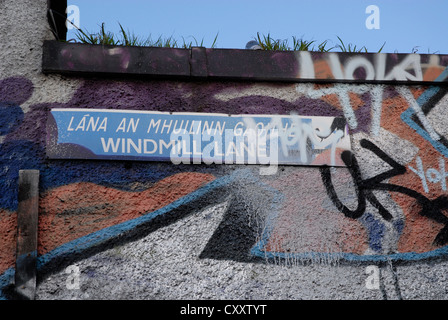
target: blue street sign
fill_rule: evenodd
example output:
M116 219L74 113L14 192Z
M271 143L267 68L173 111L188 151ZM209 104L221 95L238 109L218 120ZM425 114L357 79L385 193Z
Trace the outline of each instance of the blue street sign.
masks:
M170 161L175 164L182 163L197 164L201 163L232 164L278 164L301 165L322 165L345 166L340 159L340 153L351 148L348 127L344 118L332 117L307 117L296 115L236 115L201 113L177 113L146 111L96 109L51 109L47 131L47 154L49 158L68 159L102 159L121 160Z

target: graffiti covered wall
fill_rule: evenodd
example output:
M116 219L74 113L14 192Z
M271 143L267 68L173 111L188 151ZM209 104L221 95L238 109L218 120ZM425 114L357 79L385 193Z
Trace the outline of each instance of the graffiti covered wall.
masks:
M46 1L2 1L0 15L2 25L10 24L9 32L0 31L0 169L0 292L3 299L13 299L17 235L18 182L19 170L36 169L40 171L36 299L381 299L386 298L423 299L446 299L448 234L447 160L448 148L446 127L448 90L446 86L448 55L408 55L393 63L394 55L360 56L346 61L338 54L319 55L298 54L286 63L295 66L293 74L300 81L278 82L235 81L230 79L199 79L195 81L69 76L58 74L42 74L42 41L52 39L46 24ZM336 152L340 166L321 165L333 154L328 150L319 153L312 165L281 165L264 174L259 165L223 164L174 164L169 161L136 161L47 158L48 119L51 109L149 111L252 115L297 115L309 117L333 117L345 119L352 148ZM28 26L29 16L17 11L17 6L33 8L26 12L42 24ZM21 40L10 45L11 31Z

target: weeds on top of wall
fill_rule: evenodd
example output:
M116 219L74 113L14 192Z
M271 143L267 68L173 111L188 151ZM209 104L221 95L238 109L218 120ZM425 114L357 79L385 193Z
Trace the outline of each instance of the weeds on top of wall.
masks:
M72 41L89 44L115 45L130 46L142 46L191 49L193 46L204 47L204 38L200 42L192 36L193 40L189 41L182 37L182 42L180 42L172 36L166 38L158 37L155 41L150 35L146 38L140 37L129 31L126 31L119 22L120 31L118 35L105 29L105 23L102 23L99 31L95 33L90 33L77 27L76 39L70 40ZM336 46L328 47L328 40L318 43L313 40L308 40L293 36L291 45L287 39L274 39L270 34L264 35L257 34L253 39L257 42L259 49L271 51L302 51L329 52L336 49L342 52L353 52L357 53L368 52L366 46L358 47L350 43L346 45L341 38L337 37L339 42ZM218 36L217 33L209 48L216 48ZM380 53L384 47L385 42L382 47L376 52Z
M263 50L297 51L306 51L325 52L329 52L335 49L337 49L342 52L353 52L357 53L368 52L367 48L365 46L359 47L350 43L346 45L340 37L337 37L339 42L336 46L328 48L328 39L320 43L316 43L314 40L312 41L305 40L301 38L292 37L292 46L289 45L288 39L282 40L278 39L276 40L271 37L270 34L261 36L257 33L256 41L258 42L259 47ZM385 42L377 52L380 53L384 47Z
M204 38L200 42L195 38L193 36L193 40L188 42L184 37L181 44L178 40L171 36L167 38L162 38L160 35L155 41L150 35L146 38L140 37L129 31L126 31L120 23L120 31L118 35L104 29L106 24L102 23L100 29L97 33L90 33L79 28L77 28L76 38L72 41L83 43L90 44L115 45L128 46L147 46L154 47L177 48L181 48L190 49L194 46L204 47ZM215 48L218 35L217 34L210 48Z

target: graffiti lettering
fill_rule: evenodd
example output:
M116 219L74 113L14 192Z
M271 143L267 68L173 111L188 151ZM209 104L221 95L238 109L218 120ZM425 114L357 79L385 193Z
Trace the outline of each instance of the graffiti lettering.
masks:
M362 179L360 169L356 159L351 152L343 152L341 156L342 159L345 164L353 163L349 169L350 173L353 178L358 196L358 207L354 210L352 210L347 207L340 201L334 188L331 182L331 170L327 167L323 167L321 170L322 179L326 187L327 192L334 204L345 216L355 219L359 218L364 214L366 207L366 201L368 201L378 209L381 216L387 221L391 220L392 216L381 204L373 193L373 189L368 187L373 184L377 184L385 179L404 173L406 169L388 157L372 143L366 140L362 140L361 144L364 148L368 148L381 158L392 166L392 169L387 172L378 175L372 178L365 180Z
M355 114L354 107L351 101L350 95L355 94L360 96L364 94L369 94L372 100L372 119L371 134L378 135L380 130L381 116L384 88L381 86L376 86L371 88L366 86L348 86L345 84L336 84L331 87L325 87L316 89L314 86L306 84L302 85L296 87L297 92L304 94L313 99L319 99L325 96L334 95L338 97L339 102L343 109L344 115L351 129L358 129L358 120ZM440 135L433 129L420 105L420 101L417 101L408 87L403 87L397 86L396 91L408 102L412 115L416 115L417 119L431 139L439 142L441 138ZM401 67L397 66L396 69L392 70L390 74L395 74L395 78L400 79L406 76ZM407 62L407 58L403 63ZM410 117L408 114L406 117ZM408 62L411 63L410 59ZM386 76L390 77L391 75Z
M330 76L338 80L364 80L391 81L395 80L402 81L423 81L423 75L422 64L418 55L407 55L398 63L393 65L392 69L389 68L390 62L387 55L380 54L376 55L374 59L368 59L362 55L354 55L342 61L341 56L336 53L328 53L324 61L329 67ZM319 64L313 61L311 55L307 52L302 52L299 57L301 71L300 72L302 78L309 78L314 79L319 78Z
M291 125L288 129L288 125L284 126L280 117L273 117L270 123L265 127L261 128L264 133L272 131L277 132L279 135L270 135L265 138L270 140L279 138L282 153L285 157L289 155L292 146L296 146L299 151L301 163L308 163L312 157L313 150L317 149L321 150L331 148L331 164L335 166L335 152L341 140L346 134L346 122L344 118L334 118L329 126L326 119L315 117L310 120L305 120L296 115L292 115L291 120ZM248 129L257 130L258 126L253 119L245 118L245 124Z
M407 169L391 158L370 141L364 139L360 142L362 147L369 150L392 167L390 170L379 174L371 178L366 179L362 179L359 165L354 155L349 151L343 152L341 156L343 161L347 164L351 161L352 165L349 170L355 184L356 190L358 197L358 206L354 211L345 206L339 198L332 183L331 174L331 169L328 167L321 167L321 174L328 196L339 211L349 218L358 219L365 213L367 201L377 208L381 217L387 221L392 219L391 213L381 204L373 193L374 190L378 190L401 193L415 199L422 209L419 212L420 215L431 219L444 226L434 240L434 244L439 245L443 245L448 243L448 217L443 214L443 210L448 210L448 197L442 196L432 200L409 188L403 186L382 182L385 180L405 173Z
M421 180L423 188L425 192L429 192L428 182L434 183L440 183L441 188L443 191L447 191L446 180L448 173L445 169L445 161L441 156L439 159L439 169L433 168L428 168L425 172L421 158L417 156L416 160L416 164L417 168L415 168L408 166L411 171L418 175Z
M350 128L355 129L358 127L358 122L350 100L350 94L353 93L360 95L364 94L369 92L369 88L362 86L348 86L344 84L336 84L332 87L328 87L317 89L314 88L314 86L306 84L302 85L296 87L297 92L304 94L310 98L315 99L319 99L325 96L335 94L338 98L340 103L343 108L345 118L349 124ZM378 96L380 97L379 102L382 97L382 91L378 93L375 92L375 97ZM380 113L376 111L374 116L380 117ZM380 120L374 121L379 124ZM374 96L374 91L370 93ZM381 87L377 87L381 90Z

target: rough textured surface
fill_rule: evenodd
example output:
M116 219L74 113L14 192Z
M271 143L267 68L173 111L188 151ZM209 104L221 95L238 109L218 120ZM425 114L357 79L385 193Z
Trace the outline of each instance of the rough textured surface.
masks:
M446 299L448 239L446 163L448 146L446 132L447 87L435 81L430 85L395 83L393 79L382 84L350 83L260 83L254 82L157 80L65 77L57 74L44 75L41 70L43 40L52 40L46 18L46 0L0 1L0 298L14 298L11 282L14 278L18 172L22 169L40 170L40 196L37 299ZM170 163L102 161L50 160L45 155L46 120L49 109L54 107L203 112L238 114L297 114L311 116L344 116L349 126L353 153L342 153L342 159L353 164L347 168L282 166L270 175L260 175L260 167L231 165L174 165ZM447 73L435 54L432 61L417 62L395 69L393 75L419 76L419 71L426 70L426 79L435 79ZM325 60L313 65L316 72L335 72Z

